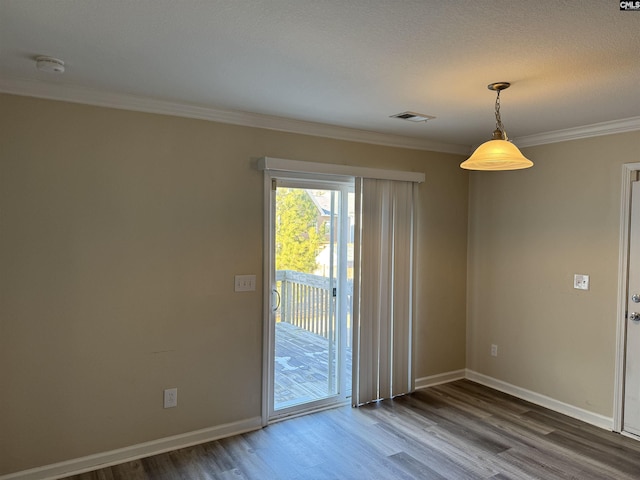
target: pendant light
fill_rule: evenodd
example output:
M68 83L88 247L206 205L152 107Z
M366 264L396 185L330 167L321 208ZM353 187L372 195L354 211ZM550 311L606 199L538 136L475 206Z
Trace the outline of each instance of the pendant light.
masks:
M496 129L493 133L492 139L479 146L467 160L460 165L462 169L492 171L525 169L533 166L533 162L523 156L519 150L508 138L500 117L500 92L511 85L507 82L496 82L488 85L488 89L497 92L495 105Z

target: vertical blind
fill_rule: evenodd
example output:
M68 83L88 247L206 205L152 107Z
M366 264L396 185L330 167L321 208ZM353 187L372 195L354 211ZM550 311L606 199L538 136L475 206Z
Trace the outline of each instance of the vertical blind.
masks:
M410 392L414 389L414 341L413 337L415 306L414 282L415 206L417 199L417 184L425 180L425 173L309 162L263 157L256 163L260 170L275 172L289 172L331 180L356 178L356 224L354 238L353 357L353 404L357 405ZM264 261L270 261L268 252ZM267 184L267 195L271 192Z
M414 389L413 341L414 307L414 227L416 187L414 182L358 178L356 184L357 211L355 267L357 271L354 295L354 337L353 404L357 405L410 392Z

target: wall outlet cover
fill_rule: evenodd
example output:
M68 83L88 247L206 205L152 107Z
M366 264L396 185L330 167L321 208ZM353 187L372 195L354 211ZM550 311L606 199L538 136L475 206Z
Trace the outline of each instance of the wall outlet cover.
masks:
M170 408L177 407L177 388L171 388L169 389L165 389L164 392L164 408Z
M574 289L585 290L589 290L589 275L579 274L575 274L574 277Z

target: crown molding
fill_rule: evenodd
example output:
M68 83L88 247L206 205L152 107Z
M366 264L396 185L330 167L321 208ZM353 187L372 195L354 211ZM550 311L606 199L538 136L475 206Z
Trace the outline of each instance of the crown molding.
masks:
M419 138L402 136L274 116L227 110L168 101L148 97L110 92L63 84L46 82L0 75L0 92L4 93L112 108L175 116L314 136L386 146L464 155L469 155L473 149L467 146L436 142ZM520 137L512 139L520 148L640 130L640 116Z
M512 140L520 148L561 142L573 140L640 130L640 116L605 122L572 128L519 137Z
M167 101L147 97L96 90L87 88L56 83L49 83L0 75L0 92L4 93L112 108L183 117L251 127L350 141L394 147L467 155L470 151L467 146L435 142L424 139L387 134L326 124L290 119L281 117L220 109Z

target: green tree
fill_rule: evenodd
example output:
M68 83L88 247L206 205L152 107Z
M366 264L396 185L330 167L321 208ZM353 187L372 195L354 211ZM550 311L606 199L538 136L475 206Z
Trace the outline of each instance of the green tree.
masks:
M306 190L291 188L278 188L276 194L276 230L275 234L276 254L276 270L292 270L305 273L312 273L316 268L316 256L319 250L321 238L317 230L318 211L315 204Z

